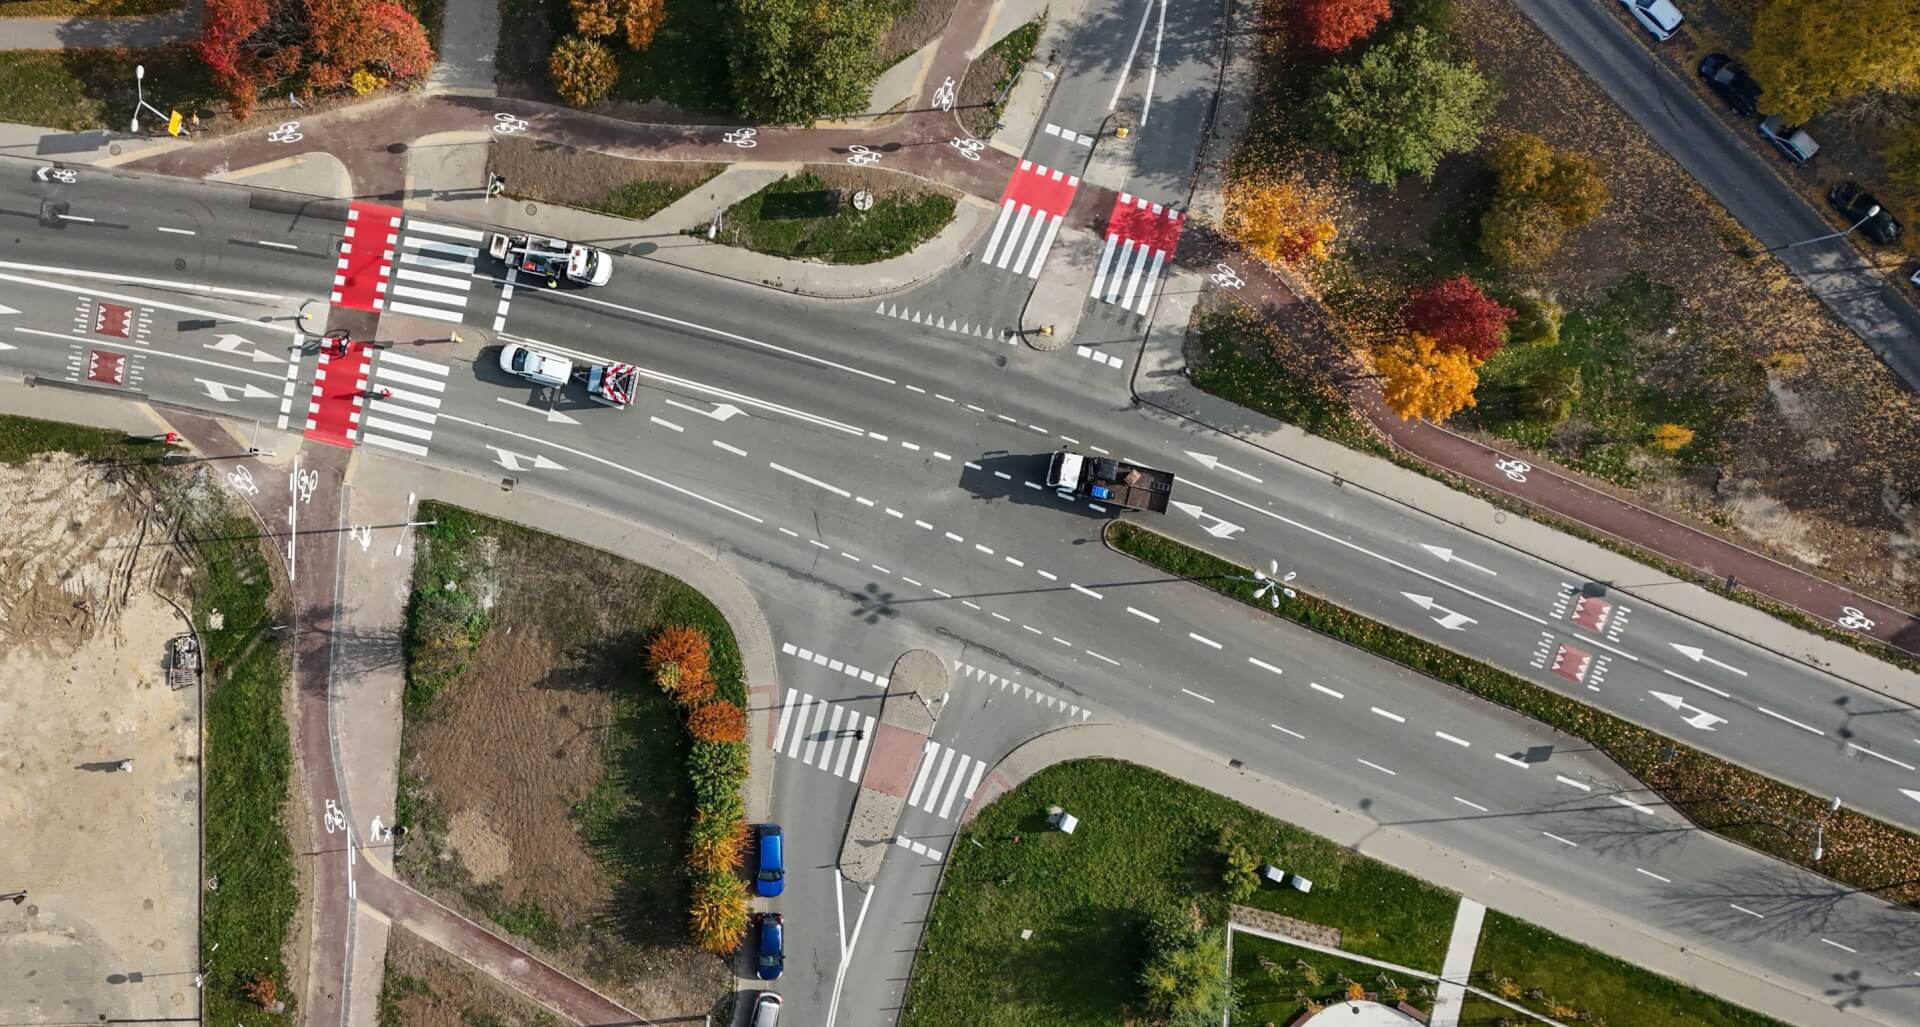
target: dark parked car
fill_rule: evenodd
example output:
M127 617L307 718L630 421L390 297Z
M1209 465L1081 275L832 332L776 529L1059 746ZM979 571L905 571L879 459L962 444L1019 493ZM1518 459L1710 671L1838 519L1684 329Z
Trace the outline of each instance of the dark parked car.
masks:
M1867 212L1881 206L1878 200L1854 182L1847 181L1836 184L1828 193L1829 203L1851 224L1859 222L1859 232L1880 245L1892 245L1897 242L1901 226L1899 222L1883 208L1869 217Z
M777 980L784 970L783 917L776 913L765 913L760 915L758 925L757 964L757 976L763 980Z
M783 835L781 827L774 824L760 824L757 829L757 869L755 886L758 895L764 897L775 897L782 893L784 884Z
M1697 70L1712 90L1719 95L1730 108L1741 115L1751 115L1757 112L1761 88L1748 74L1744 67L1725 53L1712 53L1703 58Z

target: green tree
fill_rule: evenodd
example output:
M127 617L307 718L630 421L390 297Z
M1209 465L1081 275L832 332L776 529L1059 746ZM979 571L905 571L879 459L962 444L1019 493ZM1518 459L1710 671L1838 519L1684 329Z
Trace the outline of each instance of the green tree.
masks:
M1608 202L1609 193L1597 166L1591 158L1578 152L1555 148L1539 137L1522 133L1503 139L1493 147L1488 157L1488 165L1497 175L1497 202L1525 201L1543 204L1554 211L1571 231L1595 218Z
M732 81L744 114L761 121L791 123L860 112L866 106L873 78L877 75L876 46L891 26L893 6L888 0L735 0L729 54Z
M1920 4L1912 0L1770 0L1754 19L1748 60L1753 76L1763 89L1765 108L1792 123L1802 122L1843 99L1874 89L1897 92L1920 90Z
M1404 174L1417 173L1430 180L1443 156L1472 149L1497 98L1497 89L1470 64L1453 60L1443 39L1419 26L1369 49L1358 61L1330 66L1320 77L1317 96L1308 104L1308 121L1313 139L1340 158L1350 172L1378 184L1391 184Z
M1522 198L1496 202L1482 218L1480 245L1483 255L1494 264L1509 269L1534 267L1552 257L1564 243L1568 230L1564 220L1548 205Z
M1150 1013L1171 1027L1213 1027L1219 1023L1231 993L1224 943L1218 932L1206 930L1172 914L1163 914L1150 921L1148 928L1149 957L1140 974L1144 1001Z

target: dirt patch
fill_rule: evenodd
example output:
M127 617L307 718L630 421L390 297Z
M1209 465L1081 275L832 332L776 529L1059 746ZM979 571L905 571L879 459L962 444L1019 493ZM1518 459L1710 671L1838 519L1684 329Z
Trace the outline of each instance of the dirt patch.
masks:
M389 938L379 1020L381 1027L558 1027L564 1021L491 978L450 957L405 929L395 928Z
M0 964L23 968L0 996L0 1023L191 1017L197 1006L191 979L197 963L199 744L198 690L169 688L164 661L168 641L189 626L151 587L168 549L143 543L164 537L165 526L148 521L146 507L103 466L63 456L0 468L0 517L9 527L0 541L0 720L8 735L3 762L10 784L0 791L0 888L28 887L28 902L0 918Z
M983 140L991 137L1014 78L1032 57L1045 22L1044 14L1015 28L971 63L957 91L955 110L963 127L970 135Z
M719 163L633 160L536 140L501 138L489 150L489 170L506 178L510 197L597 211L638 220L649 217L718 175L726 167Z
M877 47L878 65L883 69L889 68L939 36L950 19L955 6L952 0L904 0L888 32Z
M420 573L443 577L455 546L472 556L455 561L467 570L455 586L476 593L498 582L483 634L463 669L418 712L410 705L402 746L402 805L416 831L397 863L403 878L449 905L519 938L533 951L643 1015L656 1018L706 1013L729 991L726 965L686 943L685 831L692 807L684 764L688 741L670 701L644 677L642 644L687 590L676 580L589 548L442 507L434 533L423 537Z

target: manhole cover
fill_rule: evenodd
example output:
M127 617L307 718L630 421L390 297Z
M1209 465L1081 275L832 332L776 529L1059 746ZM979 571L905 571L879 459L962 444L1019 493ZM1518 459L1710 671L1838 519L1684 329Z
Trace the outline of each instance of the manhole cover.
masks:
M184 271L187 266L187 262L181 258L176 258L173 263L175 271Z
M530 202L526 204L525 210L528 215L533 215L537 213L538 209L536 204Z
M116 143L109 146L109 153L116 156L122 154L122 146Z

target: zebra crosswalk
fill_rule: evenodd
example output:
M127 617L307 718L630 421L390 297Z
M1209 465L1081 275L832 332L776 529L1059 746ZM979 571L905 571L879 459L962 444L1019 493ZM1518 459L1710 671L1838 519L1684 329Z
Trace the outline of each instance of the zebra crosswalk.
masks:
M875 717L851 708L843 703L819 699L800 690L789 689L781 708L773 748L782 754L837 777L856 782L860 782L875 724Z
M942 819L949 819L956 813L964 810L973 797L987 768L984 762L928 740L907 801L908 806L915 806Z
M463 321L484 234L477 230L408 217L400 233L397 257L390 278L383 285L385 311L457 323Z
M417 456L427 455L450 368L446 365L381 349L373 361L367 387L369 397L363 406L358 420L359 442Z

